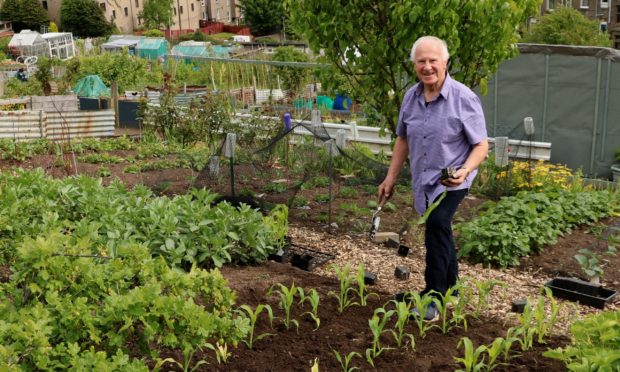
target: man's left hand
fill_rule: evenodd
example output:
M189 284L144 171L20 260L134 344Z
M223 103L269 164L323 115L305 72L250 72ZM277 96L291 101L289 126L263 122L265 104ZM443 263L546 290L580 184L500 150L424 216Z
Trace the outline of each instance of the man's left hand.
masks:
M464 182L469 174L469 171L465 168L459 168L453 175L453 176L448 178L441 181L440 181L442 185L449 187L454 187L458 186Z

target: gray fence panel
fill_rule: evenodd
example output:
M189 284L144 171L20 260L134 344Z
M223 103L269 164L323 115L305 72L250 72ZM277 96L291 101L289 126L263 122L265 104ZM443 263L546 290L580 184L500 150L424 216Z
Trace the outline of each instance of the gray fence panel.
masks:
M502 63L496 75L490 78L487 95L481 97L485 114L489 136L507 136L516 140L530 139L523 131L523 117L532 116L537 130L532 140L553 143L551 162L565 164L574 170L581 169L587 176L610 177L610 167L614 162L614 152L620 145L620 107L620 78L620 63L614 60L602 59L600 53L589 55L568 55L564 53L550 54L554 47L550 46L546 52L523 53L512 59Z

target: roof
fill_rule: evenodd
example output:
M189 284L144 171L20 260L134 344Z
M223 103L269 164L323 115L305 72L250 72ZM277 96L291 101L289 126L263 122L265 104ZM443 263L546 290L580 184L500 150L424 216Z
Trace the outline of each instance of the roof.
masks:
M144 38L139 40L137 44L137 48L142 50L149 49L159 50L161 48L162 44L166 45L167 43L165 39L163 38Z
M66 36L73 38L72 33L68 32L48 32L50 33L45 33L41 35L44 39L50 39L62 37L68 37Z
M132 46L136 46L137 45L139 40L125 39L117 39L119 40L109 41L101 45L103 49L113 49Z
M20 33L13 35L8 45L10 47L23 46L34 45L42 43L47 43L41 36L38 32L34 31L26 30L22 30Z

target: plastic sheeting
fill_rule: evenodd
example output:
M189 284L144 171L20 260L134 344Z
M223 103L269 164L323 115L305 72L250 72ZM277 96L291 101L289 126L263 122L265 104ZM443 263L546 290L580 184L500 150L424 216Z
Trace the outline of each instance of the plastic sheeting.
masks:
M610 178L616 148L620 148L620 103L620 51L608 48L520 44L520 55L501 64L497 72L489 79L487 95L480 97L484 108L489 137L505 136L518 140L528 140L552 143L551 162L566 165L574 170L581 169L586 176ZM535 133L532 137L525 134L523 120L527 116L534 118Z

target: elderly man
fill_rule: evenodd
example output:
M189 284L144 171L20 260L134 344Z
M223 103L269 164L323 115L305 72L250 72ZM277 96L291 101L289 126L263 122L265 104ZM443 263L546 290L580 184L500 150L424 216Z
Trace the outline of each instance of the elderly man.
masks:
M453 216L458 206L467 193L477 173L477 168L487 155L488 145L485 121L479 98L466 86L452 79L447 72L449 53L445 41L433 36L423 36L414 43L411 52L411 58L419 82L407 91L403 100L396 132L397 136L388 173L378 189L379 198L391 196L397 176L408 155L410 160L415 210L422 215L446 191L446 195L428 217L425 232L426 259L425 278L426 285L421 295L433 291L443 294L457 282L458 266L451 224ZM434 301L423 316L425 320L435 320L439 315ZM448 178L442 177L442 169L455 168L455 172ZM420 316L418 309L414 309L414 316ZM402 300L404 296L400 294L397 299Z

